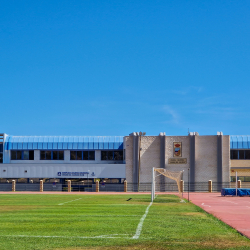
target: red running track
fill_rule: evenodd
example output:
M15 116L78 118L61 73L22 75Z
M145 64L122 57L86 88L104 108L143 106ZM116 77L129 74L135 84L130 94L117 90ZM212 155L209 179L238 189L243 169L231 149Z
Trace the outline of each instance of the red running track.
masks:
M200 207L207 212L213 215L224 222L232 227L242 234L249 238L250 238L250 197L247 196L243 197L227 196L223 196L219 193L189 193L189 200L194 204ZM184 198L188 199L188 194L184 192Z

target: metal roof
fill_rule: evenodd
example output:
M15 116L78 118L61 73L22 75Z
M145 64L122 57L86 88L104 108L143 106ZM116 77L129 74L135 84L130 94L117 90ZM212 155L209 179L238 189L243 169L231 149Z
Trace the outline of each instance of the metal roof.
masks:
M123 136L13 136L7 135L5 139L5 150L28 150L37 149L60 150L64 149L73 150L87 150L91 149L93 150L104 149L108 149L112 150L119 149L119 150L123 149Z
M233 135L235 136L230 136L230 149L250 149L250 136L248 135Z

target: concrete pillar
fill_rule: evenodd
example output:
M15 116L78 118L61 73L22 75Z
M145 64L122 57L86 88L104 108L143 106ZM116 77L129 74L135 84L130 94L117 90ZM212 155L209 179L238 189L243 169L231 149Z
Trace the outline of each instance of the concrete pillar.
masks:
M183 192L184 192L184 181L182 179L180 182L180 191Z
M43 192L43 180L40 180L40 192Z
M68 180L68 192L71 192L71 180Z
M160 168L164 168L165 170L165 162L166 158L165 151L166 145L165 147L166 143L166 138L165 133L161 133L159 134L160 142ZM162 175L160 175L160 190L161 192L165 192L165 179L166 177Z
M125 179L124 184L124 192L127 192L127 181Z
M96 192L99 192L99 181L97 179L96 184Z
M12 191L15 192L16 190L16 181L14 180L12 180Z
M222 132L217 132L217 186L218 190L221 190L222 186L222 169L223 163L222 165L223 153L223 136Z
M209 180L208 183L208 192L212 192L212 180Z
M237 188L241 188L241 180L238 180L237 183Z
M139 133L135 133L129 134L133 136L133 155L132 170L132 174L133 190L134 192L138 192L139 190L139 164L140 166L139 159L139 140Z
M196 147L195 143L196 145L196 132L192 132L189 134L190 140L190 183L192 184L191 187L191 191L195 191L195 185L194 187L195 181L195 169L196 171L195 162L195 153L196 153L195 151Z

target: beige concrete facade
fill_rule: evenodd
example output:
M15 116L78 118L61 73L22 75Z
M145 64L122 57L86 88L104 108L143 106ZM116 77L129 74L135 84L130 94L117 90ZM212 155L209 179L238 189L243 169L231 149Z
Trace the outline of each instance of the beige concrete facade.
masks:
M203 136L195 135L195 158L194 162L195 174L195 182L207 182L211 179L214 183L218 181L218 151L218 135L210 136ZM184 171L183 178L184 182L188 182L188 173L191 166L190 160L193 153L190 149L190 135L186 136L164 136L165 144L165 164L164 168L165 168L171 171ZM161 136L138 136L139 147L138 145L139 154L138 152L139 183L151 183L152 177L152 168L161 168L161 147L162 147L161 140ZM134 135L124 137L124 147L126 152L125 156L126 168L126 179L128 183L133 183L133 178L134 160L133 158L135 149L133 143ZM230 149L229 136L222 136L222 164L221 168L222 174L221 178L223 183L230 181ZM174 154L174 143L177 142L181 144L181 156L177 158ZM173 164L174 159L181 159L182 163ZM165 183L173 182L171 179L165 178ZM160 182L160 177L158 177L156 182Z
M231 168L249 168L250 170L250 160L231 160Z

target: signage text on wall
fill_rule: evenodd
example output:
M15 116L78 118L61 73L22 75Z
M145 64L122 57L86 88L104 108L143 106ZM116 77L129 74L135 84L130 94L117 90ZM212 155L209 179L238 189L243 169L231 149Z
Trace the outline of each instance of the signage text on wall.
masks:
M168 160L168 164L187 164L187 158L169 158Z
M88 172L57 172L57 176L81 176L90 175L90 173ZM93 176L95 175L93 171L91 175Z

